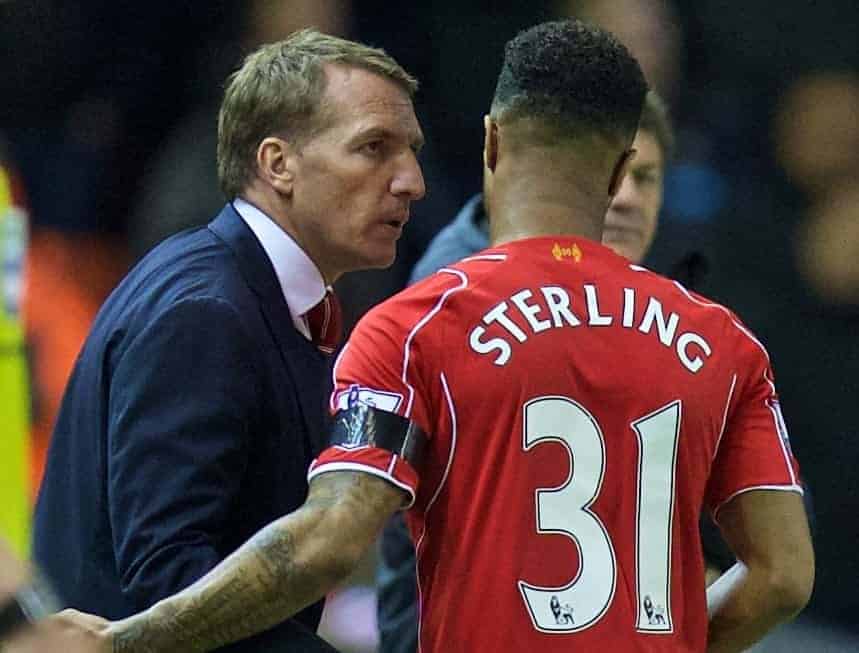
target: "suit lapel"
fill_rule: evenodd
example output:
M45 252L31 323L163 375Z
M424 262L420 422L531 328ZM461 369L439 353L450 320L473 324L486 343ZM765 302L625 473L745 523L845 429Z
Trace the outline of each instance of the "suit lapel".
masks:
M285 354L304 344L294 336L300 336L294 326L290 312L272 265L265 251L249 227L236 211L231 204L227 204L218 216L209 225L209 229L222 239L233 252L241 272L260 300L260 305L280 348Z
M317 350L297 331L273 267L265 251L251 230L231 204L227 204L218 216L209 225L209 229L224 242L232 251L242 274L258 297L265 320L278 346L288 374L292 379L292 390L296 393L307 429L308 445L314 456L321 450L327 440L327 428L325 424L327 391L330 391L330 372L331 359Z

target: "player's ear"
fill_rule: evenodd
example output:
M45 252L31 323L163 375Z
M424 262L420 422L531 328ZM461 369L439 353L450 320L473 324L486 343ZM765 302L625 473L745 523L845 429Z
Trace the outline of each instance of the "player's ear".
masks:
M292 195L295 173L296 149L293 144L279 137L271 136L263 139L257 149L256 159L258 174L262 179L280 193L288 197Z
M636 148L629 148L622 153L615 165L612 174L609 184L608 195L610 201L619 191L623 181L637 153Z
M496 122L488 115L484 115L485 138L483 156L485 168L493 173L497 165L498 151L498 127Z

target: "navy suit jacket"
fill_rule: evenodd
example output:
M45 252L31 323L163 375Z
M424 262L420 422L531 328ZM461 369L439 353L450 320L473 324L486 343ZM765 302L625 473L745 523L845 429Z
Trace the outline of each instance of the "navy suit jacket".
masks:
M125 278L102 306L69 381L53 436L35 517L34 555L68 606L114 619L130 615L194 582L267 523L299 507L307 495L307 466L324 445L328 432L325 404L330 383L330 361L296 330L275 273L259 241L230 204L208 226L178 234L152 250ZM331 650L313 636L321 614L320 602L264 636L265 645L240 643L231 650Z

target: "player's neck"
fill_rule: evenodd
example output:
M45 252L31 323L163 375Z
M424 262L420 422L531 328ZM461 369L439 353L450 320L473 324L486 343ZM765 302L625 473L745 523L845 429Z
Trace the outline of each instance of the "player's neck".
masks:
M577 236L600 242L608 199L600 204L594 197L577 193L570 188L565 195L550 188L541 188L539 184L527 186L523 184L518 193L512 194L509 188L498 197L493 197L489 210L491 241L496 244L527 238L554 235Z

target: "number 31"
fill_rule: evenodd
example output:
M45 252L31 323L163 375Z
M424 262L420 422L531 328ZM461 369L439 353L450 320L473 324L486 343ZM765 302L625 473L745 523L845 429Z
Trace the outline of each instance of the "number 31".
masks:
M598 516L589 509L601 490L605 468L605 441L601 428L591 413L571 398L546 395L529 401L524 407L524 451L548 441L560 442L566 448L571 472L560 487L537 489L535 493L537 532L565 535L574 541L580 552L579 574L562 587L540 587L519 579L518 585L536 630L549 633L574 632L594 626L608 610L614 596L617 574L615 553L611 538ZM681 414L681 401L674 401L631 423L637 436L638 452L636 533L637 631L657 633L672 632L670 591L671 541L675 471Z

